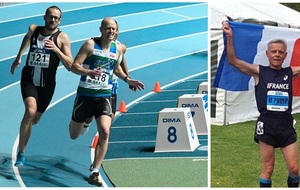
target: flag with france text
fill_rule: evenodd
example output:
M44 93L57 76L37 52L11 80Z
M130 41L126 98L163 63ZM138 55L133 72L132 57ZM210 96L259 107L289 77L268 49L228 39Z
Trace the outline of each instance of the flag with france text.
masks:
M279 27L245 23L235 22L228 21L231 27L233 32L233 41L235 49L236 55L238 58L252 64L269 65L269 62L266 56L267 44L270 40L277 39L284 39L287 43L287 56L283 64L283 67L294 66L300 66L300 30L298 29ZM254 88L254 82L252 77L243 73L229 63L227 57L226 52L226 48L224 48L218 67L216 75L214 82L214 87L220 88L225 90L236 91L247 91ZM293 84L293 96L300 96L300 79L294 79ZM226 37L227 36L223 35L224 44L226 44Z

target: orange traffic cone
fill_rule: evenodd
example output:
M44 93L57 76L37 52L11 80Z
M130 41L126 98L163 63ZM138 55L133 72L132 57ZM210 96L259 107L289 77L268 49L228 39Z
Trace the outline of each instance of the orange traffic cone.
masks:
M118 111L121 112L127 112L126 106L124 101L121 101Z
M91 148L95 149L98 143L99 138L98 134L96 135L95 135L93 140Z
M156 82L154 87L153 91L157 93L161 92L161 90L159 82Z

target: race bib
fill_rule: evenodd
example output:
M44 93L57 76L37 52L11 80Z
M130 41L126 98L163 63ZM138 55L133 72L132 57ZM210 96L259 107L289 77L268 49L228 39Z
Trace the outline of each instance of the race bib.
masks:
M90 78L92 77L88 76L87 75L86 82L91 84L94 85L98 86L100 88L108 88L112 85L109 85L109 79L110 73L104 69L103 68L100 74L101 75L94 78Z
M287 110L288 108L289 97L287 92L275 91L268 91L267 96L267 110L272 111L282 111L282 112Z
M39 49L35 49L35 50L30 52L29 57L28 65L30 66L44 68L49 68L50 55L50 51L49 50Z

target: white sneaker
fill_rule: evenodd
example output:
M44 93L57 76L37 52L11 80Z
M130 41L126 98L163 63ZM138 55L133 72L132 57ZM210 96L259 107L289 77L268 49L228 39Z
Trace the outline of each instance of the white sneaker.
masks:
M81 134L82 136L86 135L89 129L89 126L84 125L83 130L82 128Z

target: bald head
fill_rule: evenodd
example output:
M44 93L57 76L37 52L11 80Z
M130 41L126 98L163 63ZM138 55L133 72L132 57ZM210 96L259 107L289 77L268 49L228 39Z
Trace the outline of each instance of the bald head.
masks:
M115 40L116 36L118 32L118 27L117 22L113 19L109 17L107 17L102 20L100 28L101 36L106 39L111 40Z
M104 18L101 22L101 26L99 27L103 27L102 28L106 26L108 24L113 23L114 22L117 26L117 22L113 19L111 17L108 17Z

